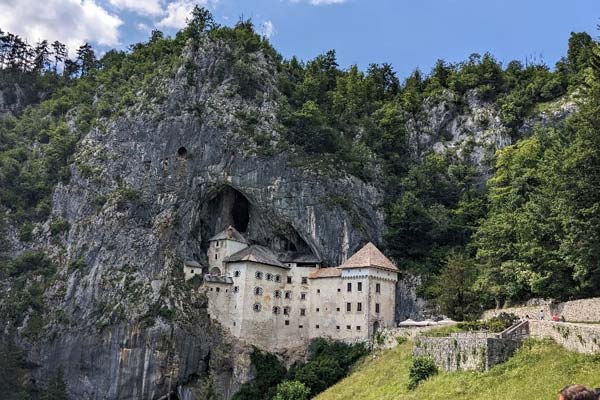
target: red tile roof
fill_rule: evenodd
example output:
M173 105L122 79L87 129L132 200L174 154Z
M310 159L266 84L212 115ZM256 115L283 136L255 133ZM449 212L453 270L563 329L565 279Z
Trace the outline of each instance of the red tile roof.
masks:
M342 271L338 268L321 268L309 274L309 278L314 279L323 278L340 277Z
M372 243L368 243L340 266L337 268L343 269L372 267L397 272L398 268Z

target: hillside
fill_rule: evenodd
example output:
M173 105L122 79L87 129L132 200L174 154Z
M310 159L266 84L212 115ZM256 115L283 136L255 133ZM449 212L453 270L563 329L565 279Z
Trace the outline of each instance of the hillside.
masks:
M520 399L540 400L553 399L561 388L571 383L581 383L593 387L600 387L600 358L569 352L551 341L529 341L509 361L493 368L488 373L470 372L442 373L426 381L413 391L407 390L412 344L408 343L382 352L377 358L369 359L358 365L352 374L317 397L316 400L407 400L411 399L428 400L436 400L448 398L458 398L468 400L487 399L491 400Z

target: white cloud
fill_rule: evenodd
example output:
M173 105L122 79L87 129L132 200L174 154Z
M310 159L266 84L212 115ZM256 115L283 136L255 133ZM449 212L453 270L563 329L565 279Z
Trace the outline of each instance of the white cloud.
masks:
M347 0L289 0L294 3L304 2L308 2L309 4L317 6L322 5L338 4L342 4L347 2Z
M129 10L142 15L155 16L163 15L164 13L160 0L109 0L109 3L116 7L120 9L124 9Z
M269 19L268 21L264 22L261 27L261 34L267 38L271 38L276 32L274 25Z
M219 0L176 0L176 1L169 3L166 10L166 16L159 21L157 25L166 28L175 28L180 29L186 26L186 21L195 5L202 7L214 6Z
M140 31L144 32L148 32L150 31L150 27L147 25L143 23L138 23L136 26L136 28Z
M70 54L74 54L75 49L86 41L94 42L100 45L111 46L119 45L119 28L124 22L117 16L111 14L92 0L0 0L0 26L4 30L22 36L30 42L46 39L50 41L58 40L69 46Z

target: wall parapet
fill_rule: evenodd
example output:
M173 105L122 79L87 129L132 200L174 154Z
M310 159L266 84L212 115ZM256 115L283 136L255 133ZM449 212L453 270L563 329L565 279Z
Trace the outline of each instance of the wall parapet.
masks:
M482 319L488 319L493 317L501 312L512 313L523 319L528 316L532 319L539 319L540 311L543 311L545 320L550 320L552 315L562 316L568 322L600 322L600 298L589 298L564 302L542 301L535 305L527 305L488 310L483 313Z
M587 354L596 354L600 353L600 325L591 325L545 321L529 321L530 333L532 337L545 338L551 338L560 345L570 351Z

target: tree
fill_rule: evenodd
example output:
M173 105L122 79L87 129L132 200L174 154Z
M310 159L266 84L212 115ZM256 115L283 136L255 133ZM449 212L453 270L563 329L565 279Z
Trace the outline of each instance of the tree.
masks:
M66 385L64 381L64 371L62 366L57 369L55 373L51 378L45 391L42 395L41 400L67 400L67 389Z
M191 17L186 20L187 24L186 28L184 30L186 36L192 39L195 47L197 47L200 38L203 33L212 29L216 26L215 22L212 15L209 10L203 7L196 5L193 9L191 13Z
M277 386L277 392L273 400L308 400L310 393L310 389L306 387L303 383L296 381L284 381Z
M58 41L54 41L51 45L51 46L53 50L54 59L54 63L53 68L54 72L57 72L59 63L64 63L67 57L68 53L66 45Z
M474 287L477 277L477 272L475 261L465 254L457 251L451 253L447 258L444 266L440 272L433 280L432 286L429 290L440 312L456 320L462 321L477 317L479 310L477 306L477 297Z
M97 68L97 60L93 49L91 45L86 42L78 48L77 53L77 62L80 67L81 76L85 76Z
M34 54L35 54L34 58L32 62L33 71L39 73L43 72L49 67L50 63L50 58L51 52L49 48L48 41L43 39L41 42L37 43L34 49Z

